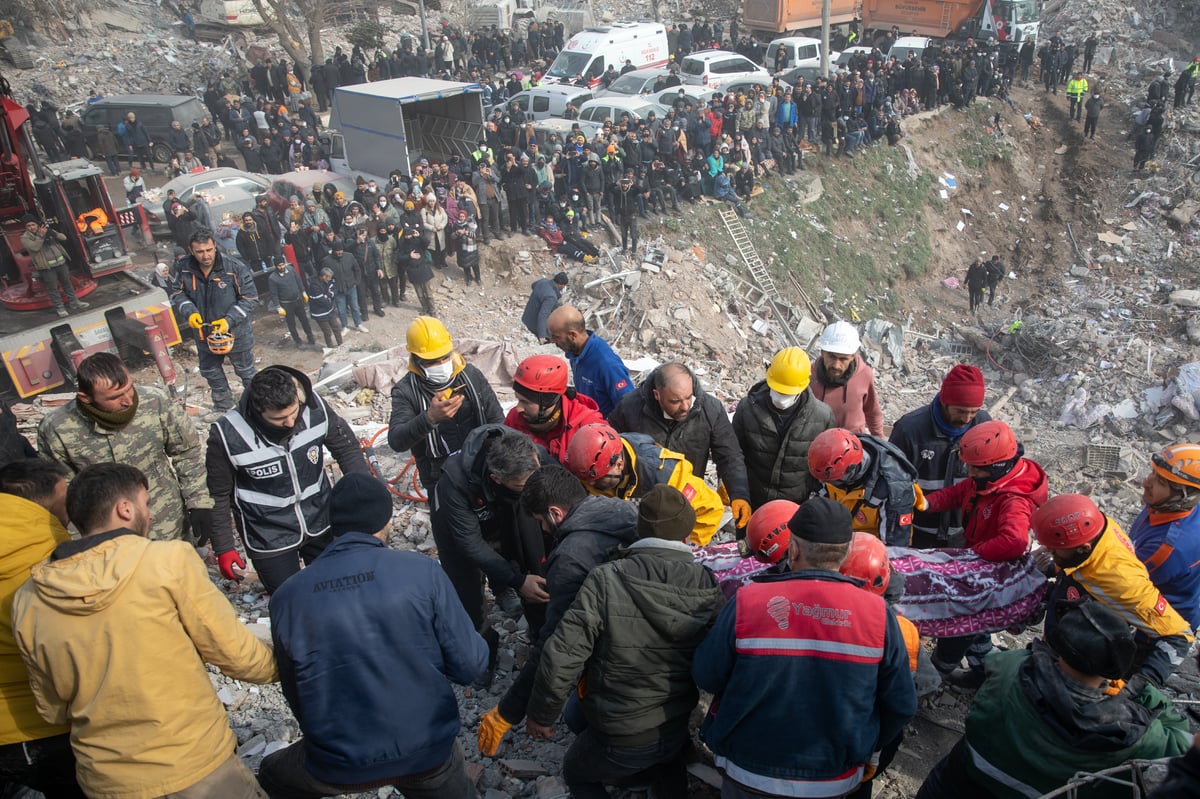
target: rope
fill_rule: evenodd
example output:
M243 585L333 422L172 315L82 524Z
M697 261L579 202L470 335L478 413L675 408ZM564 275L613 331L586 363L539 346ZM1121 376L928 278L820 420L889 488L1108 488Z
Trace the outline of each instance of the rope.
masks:
M428 498L419 481L419 476L415 462L415 457L410 455L405 465L395 477L389 479L384 476L378 458L374 456L372 451L375 444L381 435L387 432L389 428L384 426L368 439L364 438L360 439L360 447L366 454L371 473L385 484L390 492L394 495L411 502L427 502ZM402 487L407 479L411 486L411 493Z

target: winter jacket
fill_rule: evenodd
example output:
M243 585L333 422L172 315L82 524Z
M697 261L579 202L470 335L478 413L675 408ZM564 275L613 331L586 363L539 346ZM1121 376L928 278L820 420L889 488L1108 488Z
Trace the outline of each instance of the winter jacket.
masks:
M314 319L326 318L335 313L336 279L327 283L319 278L312 283L314 293L310 294L309 307L310 316Z
M38 430L38 449L43 457L63 465L76 475L85 467L99 463L119 463L136 464L148 478L150 507L154 515L150 538L163 540L178 539L184 533L186 509L213 507L205 482L205 467L198 436L192 422L163 389L153 386L136 386L138 409L131 421L119 428L109 429L80 411L77 398L45 414Z
M966 480L926 495L927 509L935 513L959 507L964 513L966 543L979 557L996 562L1016 559L1028 550L1031 515L1048 499L1048 481L1045 471L1034 461L1021 457L1009 473L980 491L973 480Z
M541 278L533 282L530 295L522 316L522 324L540 341L549 339L549 333L547 327L547 321L550 314L557 306L561 297L561 291L551 278Z
M693 655L722 604L724 598L712 574L694 561L690 547L682 543L646 537L620 550L617 560L596 567L583 583L576 598L545 645L528 711L530 719L543 724L552 723L582 674L587 682L582 706L590 731L613 746L641 746L686 734L687 720L699 697L691 675Z
M820 493L843 505L850 511L854 530L871 534L890 546L910 546L915 493L913 488L916 478L916 471L900 451L888 442L867 434L857 434L865 455L869 456L870 464L856 486L842 487L832 483L825 483Z
M252 349L254 342L251 314L258 302L258 293L249 269L235 259L227 262L218 251L213 267L206 278L194 256L189 256L181 262L175 273L174 288L171 294L171 302L179 319L186 320L194 313L199 313L205 323L226 319L231 333L235 338L232 351L239 353ZM204 346L199 331L195 331L198 346Z
M1186 654L1192 640L1191 627L1151 581L1144 566L1134 552L1133 545L1115 521L1106 516L1106 528L1092 543L1092 551L1079 566L1062 569L1049 592L1044 629L1047 634L1056 626L1064 604L1090 599L1100 602L1119 615L1134 629L1139 648L1135 671L1161 687Z
M799 502L806 498L810 492L807 453L812 440L823 431L836 426L832 410L806 389L795 405L787 411L778 411L771 402L769 388L764 380L752 387L746 398L739 403L732 419L732 425L745 459L750 485L750 500L752 507L757 508L768 501L781 498Z
M442 568L433 560L412 552L394 552L368 532L348 532L335 539L314 562L285 582L270 599L271 631L282 691L303 732L306 768L318 780L344 785L378 781L434 769L449 758L460 728L458 705L449 681L467 684L486 670L488 647L467 616Z
M323 260L321 266L332 270L334 274L334 281L342 292L348 292L357 288L362 276L360 263L351 252L344 250L341 256L332 253Z
M500 424L503 420L503 412L493 390L477 367L467 364L457 352L453 356L454 372L450 382L435 389L425 378L420 368L410 363L408 372L394 384L391 393L392 409L389 423L388 444L397 452L411 451L416 460L421 482L431 494L447 457L462 448L469 433L483 424ZM430 399L435 391L441 392L460 385L467 386L464 402L454 417L435 425L429 419L427 412Z
M36 270L42 271L61 266L69 266L69 259L63 245L67 238L64 234L50 228L44 237L36 233L32 233L27 230L21 233L21 242L24 249L30 254L32 263Z
M940 418L940 400L936 394L933 402L907 413L893 425L889 440L905 454L918 473L917 484L926 494L967 479L966 467L958 457L957 444L962 435L973 426L992 419L986 411L979 411L970 425L952 434L938 424L936 417ZM930 536L947 545L962 532L962 509L956 507L937 513L928 511L918 512L914 515L914 532Z
M653 393L658 370L645 379L640 389L626 394L609 416L608 423L619 432L632 432L646 434L663 447L683 454L692 465L694 474L702 476L706 473L710 451L716 461L718 474L731 498L748 500L750 496L745 461L725 408L719 400L706 392L689 368L694 394L694 400L686 418L682 422L665 417Z
M18 650L12 624L12 607L15 593L29 578L31 568L46 559L59 544L71 538L58 519L40 504L12 494L0 493L0 517L6 520L0 527L0 746L37 740L67 733L70 728L64 724L49 724L39 716L27 669Z
M78 783L91 799L149 799L181 791L212 772L236 751L237 741L204 664L211 663L232 679L264 684L278 679L272 652L242 624L191 545L181 541L151 541L129 530L119 529L59 544L49 560L33 567L29 581L15 594L12 625L26 666L39 714L51 724L70 726Z
M1200 509L1174 513L1159 513L1144 507L1133 523L1129 536L1135 547L1138 558L1144 563L1152 581L1168 600L1173 608L1185 618L1194 630L1200 623Z
M275 364L267 369L283 370L296 380L303 398L301 410L291 431L282 437L267 429L250 403L250 392L243 392L237 407L211 425L206 454L207 485L214 502L213 549L219 554L236 549L231 526L231 514L249 554L265 558L300 548L310 538L324 534L329 528L327 502L332 485L326 472L322 448L328 448L343 473L370 471L352 429L318 396L306 374L290 367Z
M19 460L38 457L38 453L18 430L15 416L7 403L0 399L0 466Z
M1172 759L1169 763L1165 780L1147 794L1146 799L1175 799L1179 797L1200 795L1200 746L1194 745L1182 756Z
M716 756L716 762L735 782L774 795L808 795L771 789L779 780L787 790L804 790L788 782L820 781L834 796L841 780L847 793L861 782L861 767L871 755L899 735L916 711L916 695L903 638L894 614L882 598L859 588L857 582L829 570L805 570L754 577L720 613L713 629L696 652L692 673L698 687L716 694L700 732ZM819 686L818 690L791 693L787 701L780 701L780 686ZM796 735L796 719L820 719L802 735Z
M275 268L268 277L268 285L272 300L277 304L301 302L303 300L304 292L299 277L289 263L288 268L282 273Z
M633 382L624 363L603 338L588 330L588 338L580 354L567 353L566 357L572 368L575 389L595 400L602 415L606 417L610 414L623 395L634 390Z
M511 408L504 420L505 425L528 435L538 444L546 448L553 458L566 465L566 455L570 440L577 430L587 424L604 421L594 400L587 396L571 392L561 397L561 419L554 429L544 432L537 432L532 430L521 414L519 408Z
M966 773L998 799L1017 799L1049 793L1065 785L1075 774L1099 772L1133 759L1154 759L1182 754L1192 744L1185 719L1173 710L1170 700L1152 685L1146 685L1135 699L1124 693L1109 697L1096 690L1094 699L1087 701L1068 685L1069 678L1058 669L1054 652L1039 642L1032 648L994 653L985 660L986 680L973 699L966 721ZM1086 795L1098 799L1110 799L1128 795L1128 789L1113 785L1088 788Z
M849 376L842 381L836 383L830 380L826 374L822 360L817 358L810 388L816 398L826 403L833 412L837 426L858 433L867 433L879 437L883 436L883 413L875 390L873 369L863 360L862 355L856 354Z
M446 248L446 229L448 222L447 212L441 206L437 206L431 211L427 206L421 208L422 227L430 243L431 248L441 250Z
M524 717L545 645L576 598L585 579L598 566L608 560L618 547L632 544L637 538L638 511L635 504L611 497L590 496L572 509L555 530L553 546L546 558L545 575L549 600L536 642L518 676L499 704L500 715L512 724Z

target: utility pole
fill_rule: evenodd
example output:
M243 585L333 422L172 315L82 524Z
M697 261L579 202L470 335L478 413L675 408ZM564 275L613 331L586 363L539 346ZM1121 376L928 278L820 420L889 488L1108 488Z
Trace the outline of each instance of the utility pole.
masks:
M418 0L419 14L419 18L422 31L422 37L423 47L426 51L430 49L430 41L428 27L426 19L426 13L424 0Z
M822 4L821 21L821 73L824 78L828 78L830 73L830 57L829 53L830 43L830 30L831 0L823 0Z

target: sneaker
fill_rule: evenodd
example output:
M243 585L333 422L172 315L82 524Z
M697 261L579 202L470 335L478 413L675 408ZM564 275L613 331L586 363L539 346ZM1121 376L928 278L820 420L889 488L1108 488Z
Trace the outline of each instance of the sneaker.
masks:
M78 300L70 306L76 310L86 309L90 307L90 303L85 302L81 300Z
M362 333L369 333L369 331L364 325L360 324L355 328L357 332Z
M385 314L383 310L381 309L376 309L374 312L377 317L384 318Z
M66 308L60 307L55 309L58 317L63 318L68 317L69 313Z

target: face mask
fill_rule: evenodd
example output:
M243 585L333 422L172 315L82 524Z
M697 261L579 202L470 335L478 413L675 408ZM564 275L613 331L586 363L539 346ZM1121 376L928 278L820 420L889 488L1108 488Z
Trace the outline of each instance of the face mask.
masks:
M773 405L780 410L788 410L799 400L800 394L788 395L780 393L774 390L770 390L770 398Z
M453 364L451 360L431 366L424 367L425 376L428 381L436 385L444 384L450 380L453 374Z

